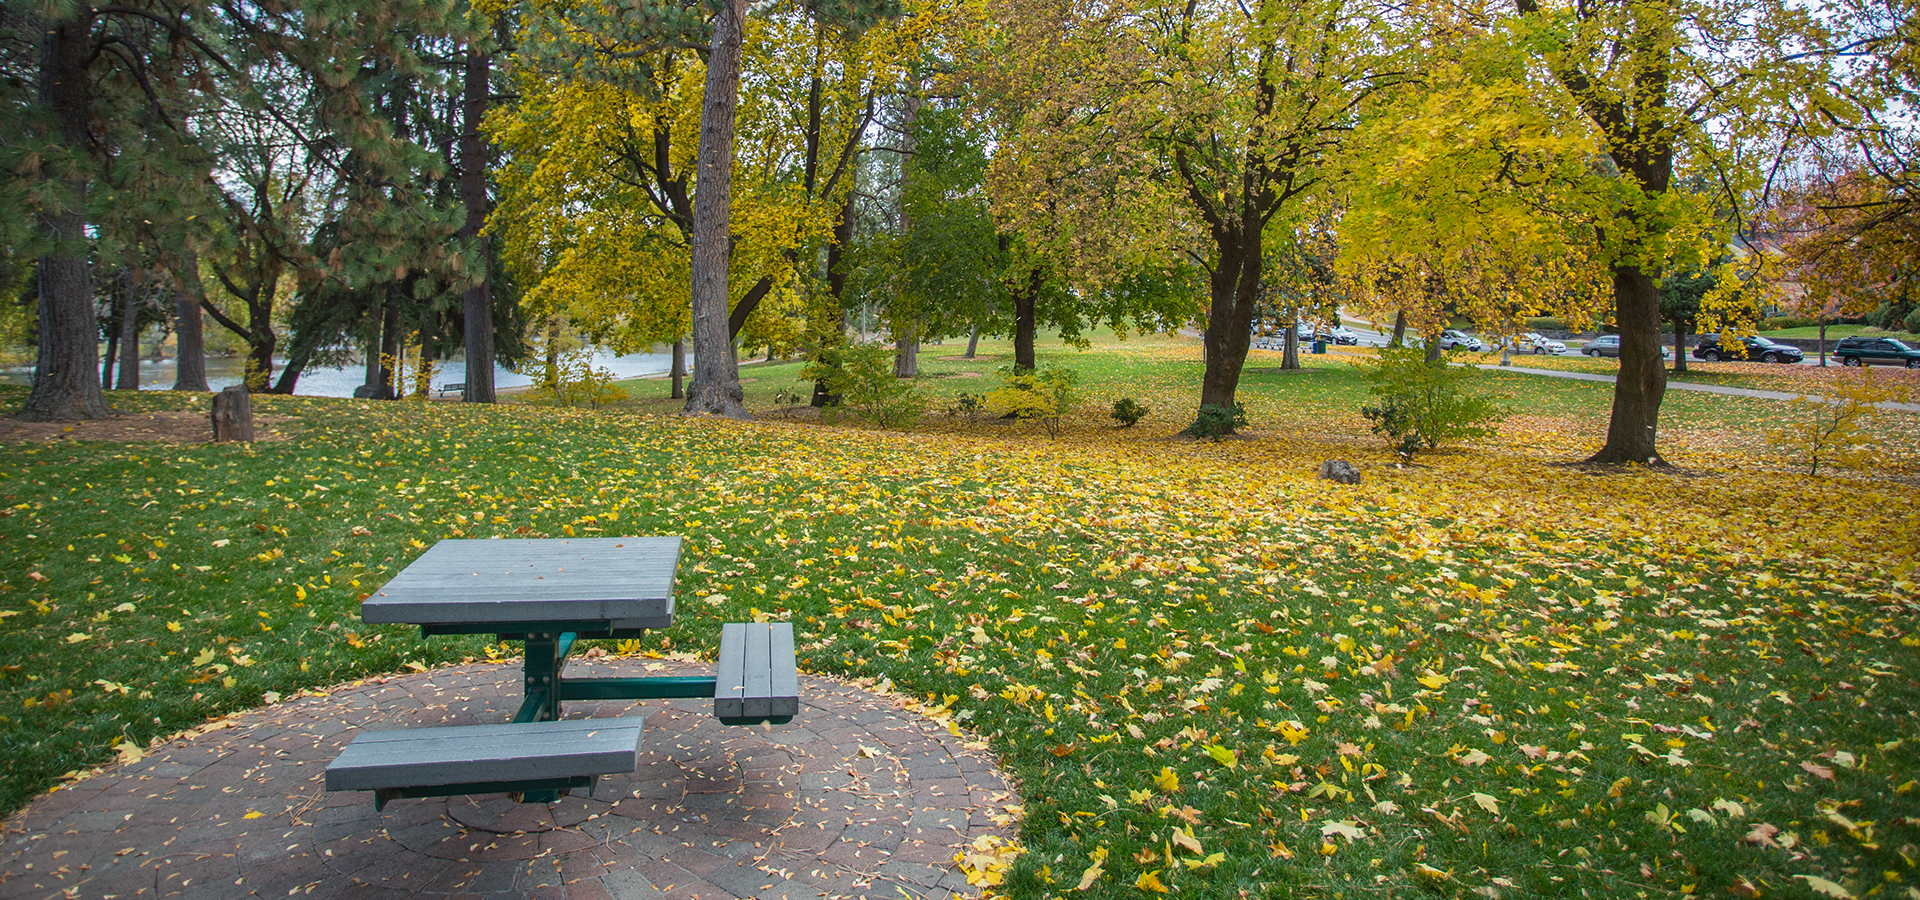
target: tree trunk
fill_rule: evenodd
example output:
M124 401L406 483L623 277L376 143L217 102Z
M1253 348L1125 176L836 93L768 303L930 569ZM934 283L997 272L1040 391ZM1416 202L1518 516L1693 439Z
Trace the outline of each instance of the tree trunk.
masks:
M282 395L292 395L295 391L296 383L311 359L312 347L296 340L291 354L282 367L279 377L269 392Z
M117 311L109 320L109 332L106 339L106 351L101 361L99 380L102 391L110 391L115 389L114 381L115 367L117 361L121 330L118 326Z
M413 377L413 389L408 392L408 396L423 399L427 398L432 388L432 366L437 354L437 343L434 332L435 314L430 312L421 325L419 363Z
M211 419L214 443L235 441L248 442L255 440L250 396L245 386L235 385L215 394L212 402Z
M470 46L465 59L464 71L463 124L459 142L461 173L459 191L467 214L460 235L480 252L478 280L463 293L464 337L466 368L462 401L472 403L495 403L497 398L494 379L495 353L488 238L481 233L489 208L486 177L490 159L480 127L488 108L490 81L490 55L474 52Z
M114 415L103 395L98 373L98 328L88 270L84 212L87 186L84 177L72 177L56 185L59 208L41 213L41 225L54 244L38 261L39 341L35 377L30 397L18 416L27 421L55 421L102 418ZM90 31L91 9L81 4L71 16L44 25L38 96L58 130L54 141L77 160L86 156L86 126L91 114L86 68L92 51Z
M976 358L976 354L980 331L980 326L977 322L972 325L970 330L969 339L964 358L971 360Z
M684 399L684 379L686 371L685 352L685 338L677 338L672 345L671 383L672 383L670 399Z
M695 221L691 267L691 301L695 362L693 383L685 408L686 412L749 419L728 328L728 276L730 251L730 188L734 127L744 35L745 0L724 0L715 18L705 85L697 163Z
M1299 343L1297 323L1287 323L1283 338L1283 349L1282 370L1297 370L1301 368L1298 349Z
M845 290L848 279L845 263L847 248L851 246L857 213L856 190L850 187L833 232L833 242L828 248L826 278L833 301L833 315L822 315L822 324L816 331L815 359L824 364L833 359L846 342L846 321ZM838 403L826 379L816 379L809 405L814 408L824 408Z
M1396 348L1404 347L1407 324L1404 309L1396 312L1392 333L1388 346Z
M560 384L558 344L561 338L561 330L557 317L549 317L543 363L544 367L542 383L548 390L557 392Z
M1676 320L1674 324L1674 358L1673 373L1678 374L1685 374L1687 370L1687 329L1684 322Z
M1611 464L1637 463L1663 466L1664 462L1657 453L1657 419L1666 386L1666 374L1660 351L1658 290L1653 278L1636 265L1614 266L1615 319L1621 333L1620 362L1606 443L1588 462Z
M121 272L121 318L119 332L119 374L116 380L119 390L138 391L140 386L139 363L139 313L141 280L135 269L129 267Z
M1438 335L1428 335L1424 341L1425 359L1430 364L1441 364L1443 356Z
M1260 271L1259 236L1253 234L1250 249L1244 234L1229 232L1218 240L1219 264L1210 277L1210 302L1208 322L1202 338L1207 352L1200 402L1202 406L1212 405L1228 410L1236 402L1237 388L1250 344L1250 331L1256 304Z
M176 380L172 390L205 392L210 390L206 378L203 323L200 309L201 295L197 257L189 251L183 258L180 271L176 275L177 280L175 297Z
M399 305L397 297L392 297L383 312L379 380L379 399L393 400L402 394L402 386L396 382L396 367L400 360L399 325ZM400 290L397 286L392 289L397 294Z
M373 307L366 312L366 326L369 330L366 341L366 356L363 369L363 385L354 393L357 398L378 398L378 389L382 364L379 357L382 340L382 329L384 321L384 310L376 294Z
M1037 368L1035 345L1037 326L1037 299L1043 283L1042 271L1036 267L1029 270L1027 283L1013 292L1015 310L1014 323L1014 365L1016 370L1030 372Z
M1828 366L1826 336L1827 324L1824 320L1819 323L1819 343L1820 367L1824 368Z
M918 352L920 341L918 322L909 324L905 332L896 336L895 347L895 378L912 378L918 375Z

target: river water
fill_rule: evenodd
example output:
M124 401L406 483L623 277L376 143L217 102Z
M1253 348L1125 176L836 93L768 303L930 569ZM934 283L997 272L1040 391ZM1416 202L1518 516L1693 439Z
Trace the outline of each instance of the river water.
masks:
M356 364L343 367L309 367L303 371L295 387L295 394L305 396L351 397L355 389L365 382L365 365ZM616 380L663 374L671 371L671 353L645 353L620 356L597 350L592 358L594 368L610 371ZM206 362L209 387L215 391L240 383L244 358L208 358ZM174 360L140 361L141 390L166 390L171 388L175 378ZM456 358L439 364L432 381L432 388L436 389L445 384L465 382L465 360ZM496 389L525 387L534 383L531 377L496 366L494 374ZM0 384L31 385L31 367L0 372ZM692 356L689 352L686 364L691 371ZM410 386L410 372L402 375ZM280 370L277 365L273 376L277 379Z

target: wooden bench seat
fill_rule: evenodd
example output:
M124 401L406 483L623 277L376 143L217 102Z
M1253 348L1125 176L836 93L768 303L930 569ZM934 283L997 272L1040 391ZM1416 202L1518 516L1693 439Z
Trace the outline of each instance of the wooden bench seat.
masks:
M597 775L631 773L637 769L643 717L631 716L614 719L594 719L490 725L438 727L360 733L325 770L326 790L374 790L378 808L391 799L505 792L549 792L577 788L590 789Z
M792 625L788 623L725 623L723 630L715 673L714 691L714 714L723 724L734 725L766 723L781 724L789 722L799 712L797 672Z
M465 383L447 383L439 386L436 393L442 395L453 393L459 393L464 394L466 387Z

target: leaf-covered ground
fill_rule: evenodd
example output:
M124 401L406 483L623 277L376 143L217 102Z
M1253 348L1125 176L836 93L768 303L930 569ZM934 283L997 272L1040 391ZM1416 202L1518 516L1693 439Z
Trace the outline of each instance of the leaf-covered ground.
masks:
M996 889L1017 896L1303 896L1509 895L1920 896L1920 632L1916 623L1914 486L1901 478L1802 479L1756 450L1761 401L1669 394L1667 451L1681 472L1595 472L1566 464L1592 448L1609 398L1604 385L1492 374L1517 411L1500 440L1395 466L1355 413L1364 389L1337 357L1310 373L1249 372L1244 393L1256 427L1251 437L1210 444L1171 437L1196 377L1190 345L1141 339L1058 359L1087 375L1090 406L1057 442L1027 424L939 414L905 435L781 421L740 424L644 414L257 397L291 439L254 445L22 444L2 447L0 731L9 808L60 777L221 713L355 676L501 653L499 646L359 623L357 600L440 537L684 534L677 626L625 650L710 649L721 622L763 613L797 622L808 669L882 678L988 742L1025 786L1024 848ZM991 387L993 365L927 357L941 396ZM1155 408L1134 430L1103 425L1104 406L1127 394ZM1366 481L1348 488L1313 477L1329 455L1354 460ZM753 395L770 399L791 369L751 369ZM179 406L180 397L115 395L123 409Z

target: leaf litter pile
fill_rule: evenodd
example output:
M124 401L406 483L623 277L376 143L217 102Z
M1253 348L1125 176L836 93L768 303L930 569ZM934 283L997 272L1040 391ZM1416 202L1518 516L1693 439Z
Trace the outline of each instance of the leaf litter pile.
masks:
M1312 477L1329 446L1304 437L1197 443L1160 438L1116 442L1089 427L1055 443L1030 434L897 434L528 409L259 398L292 437L257 445L21 444L5 449L0 703L10 809L79 768L137 756L152 741L222 714L356 677L512 652L478 638L421 640L414 629L360 624L357 602L438 538L672 533L685 536L676 627L612 652L711 651L716 622L759 616L795 621L805 669L888 680L936 718L984 737L1025 787L1020 844L986 849L962 868L991 892L1022 896L1920 896L1920 630L1911 488L1874 481L1810 482L1750 469L1703 478L1640 471L1600 476L1489 448L1433 456L1407 469L1333 441L1367 471L1363 485L1339 487ZM122 407L181 400L117 398Z

